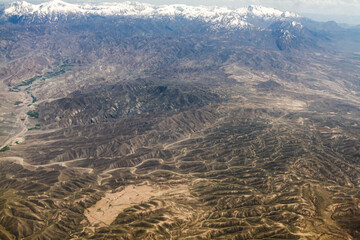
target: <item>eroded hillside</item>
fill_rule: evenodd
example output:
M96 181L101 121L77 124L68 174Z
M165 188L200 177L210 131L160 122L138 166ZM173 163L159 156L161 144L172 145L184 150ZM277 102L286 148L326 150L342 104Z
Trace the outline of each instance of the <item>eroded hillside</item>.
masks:
M91 16L77 21L69 20L49 23L3 22L0 26L1 127L0 180L0 239L360 239L360 153L360 68L357 53L341 52L328 32L315 33L305 28L290 42L278 34L292 26L286 22L268 23L267 29L212 29L209 24L183 19L147 19Z

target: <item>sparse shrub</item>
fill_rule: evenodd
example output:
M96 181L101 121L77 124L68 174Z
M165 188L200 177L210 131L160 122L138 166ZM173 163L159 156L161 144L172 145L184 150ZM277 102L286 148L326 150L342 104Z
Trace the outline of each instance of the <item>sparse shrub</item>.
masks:
M38 112L35 111L35 110L31 110L27 112L27 115L33 118L38 118L39 116Z
M31 94L32 99L32 103L35 103L37 100L37 98Z
M10 150L10 147L8 146L6 146L2 148L1 147L0 152L4 152Z

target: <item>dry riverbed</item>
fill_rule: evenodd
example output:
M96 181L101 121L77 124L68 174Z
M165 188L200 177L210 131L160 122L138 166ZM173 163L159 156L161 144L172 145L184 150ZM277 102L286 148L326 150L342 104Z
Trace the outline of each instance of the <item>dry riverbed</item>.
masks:
M110 225L123 210L133 205L148 201L152 198L157 197L173 195L189 195L188 185L178 185L172 188L160 188L159 186L149 185L129 185L115 192L110 191L106 193L104 197L93 206L85 210L85 215L89 222L91 226L95 227L101 227Z

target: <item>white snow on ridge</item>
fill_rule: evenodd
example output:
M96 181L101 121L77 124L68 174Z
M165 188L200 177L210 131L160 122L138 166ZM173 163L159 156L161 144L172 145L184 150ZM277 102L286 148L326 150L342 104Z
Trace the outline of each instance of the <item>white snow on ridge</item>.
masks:
M64 2L60 0L53 0L40 4L31 4L24 1L12 3L5 11L5 16L34 16L43 17L48 16L52 19L57 19L57 16L73 14L82 15L95 15L110 16L114 15L123 16L146 17L157 17L166 16L171 17L180 16L189 19L197 19L216 24L221 24L227 26L245 27L249 25L246 18L255 17L263 18L266 20L272 19L295 18L300 17L293 13L280 11L275 9L252 5L247 8L241 8L232 10L225 7L189 6L181 4L165 5L158 6L149 4L134 2L112 3L103 3L94 5L88 4L72 4Z

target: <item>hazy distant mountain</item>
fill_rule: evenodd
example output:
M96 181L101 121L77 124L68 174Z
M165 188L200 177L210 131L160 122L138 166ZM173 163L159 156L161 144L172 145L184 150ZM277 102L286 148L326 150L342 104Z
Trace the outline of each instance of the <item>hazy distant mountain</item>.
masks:
M79 21L86 21L95 17L141 19L151 22L158 21L178 22L187 21L187 26L193 25L195 29L199 28L197 25L202 25L199 29L214 31L233 31L243 30L243 35L248 35L251 40L251 34L246 34L245 31L252 31L256 36L257 41L260 39L267 40L269 36L263 37L272 31L276 38L275 41L278 48L283 50L291 46L296 48L306 42L310 43L307 47L319 47L317 42L330 39L332 35L336 35L337 39L343 35L350 36L347 34L340 34L337 32L345 30L334 22L319 23L302 17L294 13L288 12L284 12L271 8L253 5L246 8L241 8L233 10L223 7L196 7L183 5L179 4L158 6L154 5L134 2L98 4L93 5L89 4L71 4L58 0L54 0L40 4L31 4L24 1L13 3L3 10L1 19L4 21L9 21L13 23L28 24L39 24L63 22L74 24ZM356 41L357 34L351 36L351 41Z

